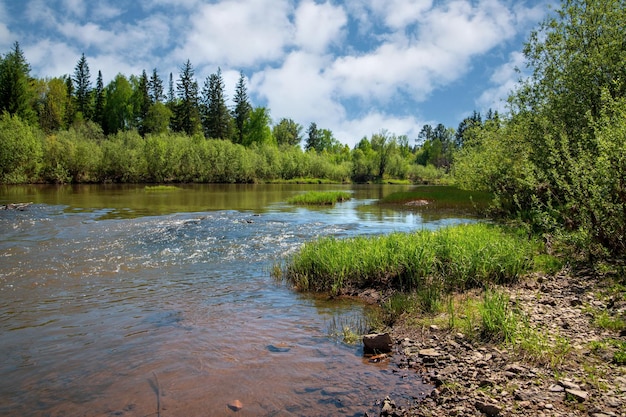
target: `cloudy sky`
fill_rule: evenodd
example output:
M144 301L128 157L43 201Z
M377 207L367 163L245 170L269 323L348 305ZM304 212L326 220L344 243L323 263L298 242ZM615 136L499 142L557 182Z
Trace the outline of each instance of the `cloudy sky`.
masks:
M118 73L139 75L144 68L149 74L155 67L166 83L171 71L177 79L181 65L189 58L194 67L199 85L220 66L226 85L226 94L232 98L240 70L245 74L253 106L267 106L275 123L284 117L292 118L306 128L311 122L333 131L337 139L352 146L361 138L385 129L398 135L406 134L413 140L426 122L454 127L474 110L503 109L502 101L520 76L513 69L525 65L520 51L529 33L548 12L547 0L482 0L170 0L0 0L0 53L6 53L17 40L20 44L36 78L72 74L81 54L85 53L94 84L99 69L107 83Z

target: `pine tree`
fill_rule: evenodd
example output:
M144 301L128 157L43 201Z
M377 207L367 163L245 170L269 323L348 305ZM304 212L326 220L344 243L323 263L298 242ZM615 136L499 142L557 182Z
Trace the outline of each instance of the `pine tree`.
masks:
M104 113L105 101L105 95L104 88L103 79L101 71L98 71L95 92L95 105L94 109L93 120L103 128Z
M75 68L74 76L73 80L75 84L75 92L77 111L82 113L83 117L88 120L90 120L92 115L91 104L92 93L90 75L89 67L84 53L83 53Z
M307 139L305 147L305 150L309 151L310 150L314 150L318 151L321 146L321 136L320 132L317 127L316 123L312 122L309 126L307 133Z
M177 89L179 101L175 108L175 126L176 130L185 132L189 135L193 135L199 131L201 127L199 110L198 105L198 85L194 78L194 70L191 63L188 59L181 69L179 81L177 83Z
M235 122L236 134L235 142L240 144L244 142L244 126L249 117L252 107L249 101L247 93L247 89L243 72L240 72L240 77L236 87L235 95L233 99L235 106L233 110L233 118Z
M175 101L175 91L173 77L173 75L170 71L169 78L169 84L167 100L169 104L173 104Z
M12 115L17 115L22 119L29 122L35 122L36 116L32 106L34 102L35 95L30 76L30 66L27 62L20 47L18 42L14 42L13 50L6 55L4 59L0 59L0 113L5 111Z
M159 76L155 67L152 74L150 78L149 83L150 96L152 103L161 102L164 97L163 82Z
M68 127L72 125L75 119L76 109L74 93L74 87L72 77L65 75L65 81L67 100L67 105L65 113L65 119L64 121L66 126Z
M139 133L143 136L147 133L145 124L152 102L149 87L150 82L144 69L139 80L139 83L135 92L135 107L136 121Z
M203 90L203 108L202 121L206 138L223 139L228 139L230 136L231 117L225 102L226 100L224 92L224 82L221 73L219 67L217 73L211 75L206 79Z

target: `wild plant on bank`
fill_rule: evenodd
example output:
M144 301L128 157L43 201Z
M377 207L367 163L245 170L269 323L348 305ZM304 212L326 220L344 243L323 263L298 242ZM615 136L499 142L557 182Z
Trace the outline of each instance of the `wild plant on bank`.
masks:
M533 249L531 242L496 226L484 224L470 224L450 227L434 231L423 230L413 233L394 233L382 236L341 239L333 237L326 237L305 244L285 265L280 272L281 277L302 291L328 292L338 294L348 290L368 287L407 290L431 288L435 282L443 291L459 290L514 281L531 266ZM430 298L437 295L429 289Z

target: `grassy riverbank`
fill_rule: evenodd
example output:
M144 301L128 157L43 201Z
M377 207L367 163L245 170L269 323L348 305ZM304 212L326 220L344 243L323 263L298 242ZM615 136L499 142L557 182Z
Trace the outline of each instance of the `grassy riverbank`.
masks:
M372 237L356 237L348 239L340 239L329 237L308 243L282 267L275 267L275 274L303 291L329 292L336 295L348 290L368 288L392 288L400 290L425 290L433 292L457 290L513 281L532 266L533 243L526 238L515 234L500 227L486 224L472 224L446 228L434 232L425 230L409 234L401 233Z

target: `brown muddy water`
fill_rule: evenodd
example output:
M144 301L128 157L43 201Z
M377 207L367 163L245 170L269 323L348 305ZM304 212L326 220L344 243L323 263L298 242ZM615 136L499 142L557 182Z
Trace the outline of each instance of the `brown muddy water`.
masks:
M337 302L296 293L285 284L273 281L269 272L272 265L293 253L302 243L323 235L348 236L430 228L471 220L386 210L374 203L385 194L408 188L395 186L196 185L169 192L147 193L142 185L125 186L28 186L0 187L0 203L34 202L26 211L0 210L0 416L359 416L378 409L374 401L392 393L407 402L427 391L417 374L408 373L401 378L385 363L373 364L364 359L361 346L348 346L332 335L336 323L361 321L366 307L356 302ZM348 202L325 208L296 208L283 203L289 196L311 189L350 189L356 197ZM237 412L229 407L235 400L242 404Z

